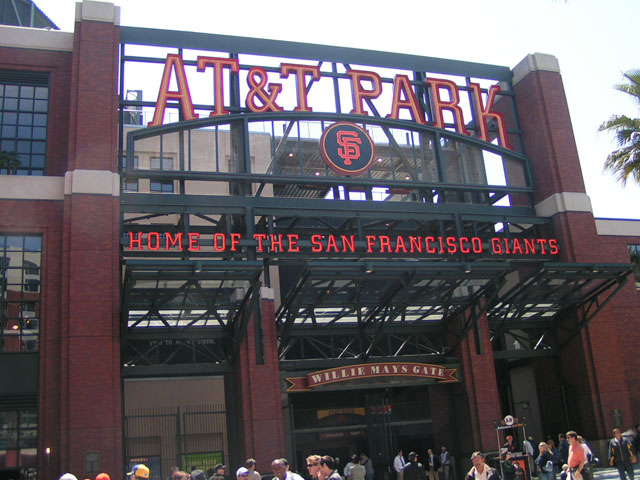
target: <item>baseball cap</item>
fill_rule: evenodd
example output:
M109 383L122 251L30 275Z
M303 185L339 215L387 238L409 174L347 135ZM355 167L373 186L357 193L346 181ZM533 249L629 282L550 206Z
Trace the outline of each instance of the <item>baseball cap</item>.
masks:
M106 473L101 473L97 475L95 480L111 480L109 475Z
M74 475L70 473L65 473L59 477L59 480L77 480L77 477Z
M478 451L474 452L473 452L470 458L472 459L475 458L479 457L480 458L484 458L484 456L482 452Z
M244 467L240 467L236 472L236 477L238 477L242 475L247 475L249 474L249 470L248 469Z
M138 464L133 467L131 472L127 473L127 475L133 475L137 477L142 478L148 479L150 475L150 473L149 469L146 465L142 464Z
M202 470L193 470L190 475L191 480L207 480L207 478L205 474Z

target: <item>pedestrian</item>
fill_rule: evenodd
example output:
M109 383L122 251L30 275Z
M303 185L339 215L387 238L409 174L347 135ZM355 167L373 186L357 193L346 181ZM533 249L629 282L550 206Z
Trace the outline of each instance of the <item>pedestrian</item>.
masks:
M366 473L366 469L361 463L360 459L354 454L355 459L354 460L354 464L350 470L351 480L365 480Z
M630 443L621 435L620 429L616 428L612 431L614 436L609 443L608 456L610 465L617 468L621 480L626 480L625 473L629 476L629 480L634 480L634 473L633 464L636 460Z
M529 455L533 457L535 453L534 451L533 442L533 438L534 437L530 436L528 438L523 441L523 454L525 455Z
M539 453L535 461L537 471L539 480L552 480L554 473L554 457L552 452L548 444L544 442L540 442L538 446Z
M249 480L249 479L251 475L250 470L245 467L241 467L236 470L236 480Z
M567 439L565 434L560 433L558 436L558 451L559 449L561 463L564 464L568 462L569 446Z
M511 453L507 451L502 454L501 467L502 474L503 476L503 480L516 480L516 468L514 464L511 459Z
M274 476L274 480L292 480L304 480L299 474L292 472L288 469L288 461L284 458L274 459L271 465Z
M567 462L569 468L571 480L591 480L590 475L585 467L586 461L586 457L584 449L577 439L578 434L574 431L570 431L565 435L569 445L568 461Z
M403 476L404 480L426 480L426 474L424 466L418 462L418 455L414 452L410 452L408 456L409 461L405 466Z
M313 455L308 456L306 460L307 464L307 468L308 472L312 479L316 479L319 478L320 466L320 456L316 454L311 454Z
M360 456L360 462L365 468L366 473L365 476L365 480L373 480L374 478L374 469L373 464L371 460L365 453L361 453Z
M214 471L213 475L208 479L210 480L225 480L226 466L220 463L214 466Z
M323 478L329 480L343 480L338 472L337 473L335 459L329 455L321 456L320 463L320 470Z
M137 464L132 468L131 472L127 473L127 476L131 476L131 480L145 479L149 479L150 475L150 470L146 465L142 464Z
M446 447L442 445L441 449L441 453L440 458L441 462L441 466L443 474L443 480L451 480L451 464L450 455Z
M561 465L563 464L560 451L556 448L555 443L552 438L546 442L553 455L553 462L554 468L552 477L555 479L556 474L561 471Z
M499 475L497 471L485 463L483 452L477 451L472 454L471 458L473 466L465 476L465 480L499 480Z
M396 476L397 480L403 480L403 470L406 464L405 460L403 456L403 452L404 451L400 450L399 451L393 462L394 471L396 472Z
M207 478L205 472L199 469L193 469L190 474L190 480L207 480Z
M426 462L426 466L429 480L439 480L439 476L440 468L441 464L440 459L437 455L434 455L433 449L428 449Z
M61 475L58 480L77 480L77 477L74 475L70 473L65 473Z
M506 435L506 440L502 448L506 448L510 453L514 454L518 449L516 444L512 435Z
M343 471L345 479L350 480L351 480L351 476L350 471L352 467L356 464L358 460L358 456L356 454L352 454L354 455L351 455L350 460L345 466L345 467Z
M569 472L569 467L567 464L563 464L562 467L562 471L560 476L560 480L568 480Z
M249 471L250 475L249 476L249 480L261 480L261 476L260 473L255 470L256 464L256 460L253 458L248 458L245 462L245 466Z

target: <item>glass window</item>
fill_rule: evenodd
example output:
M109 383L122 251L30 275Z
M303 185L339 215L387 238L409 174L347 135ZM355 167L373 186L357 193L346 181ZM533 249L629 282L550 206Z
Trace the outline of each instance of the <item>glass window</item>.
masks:
M170 181L150 181L150 192L170 193L174 193L174 185L173 181L169 180Z
M155 170L173 170L173 158L169 157L150 157L150 169Z
M0 174L27 175L44 175L47 128L48 96L48 74L37 72L21 72L0 70L0 116L2 120L0 131L0 145L2 152L0 160Z
M640 244L631 244L633 245L628 245L630 257L634 272L636 289L640 291Z
M0 233L0 352L38 352L39 346L41 267L42 240L40 236L29 236L7 235Z
M9 468L28 466L20 460L24 457L33 457L31 461L35 460L33 453L37 448L38 426L37 413L36 409L22 409L18 410L0 410L0 445L5 454L4 457L5 463L4 467Z

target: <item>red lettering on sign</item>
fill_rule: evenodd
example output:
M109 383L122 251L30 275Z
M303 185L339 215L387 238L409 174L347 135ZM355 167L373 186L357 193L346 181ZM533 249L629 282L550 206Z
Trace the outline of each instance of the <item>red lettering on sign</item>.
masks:
M305 84L306 76L311 75L313 80L319 80L321 75L319 67L315 66L281 63L281 78L287 78L292 71L296 76L296 83L298 104L294 111L308 112L312 112L312 108L307 105L307 88Z
M209 66L213 67L214 83L214 109L209 116L213 117L227 114L229 113L224 106L223 69L227 68L236 74L239 70L239 63L237 59L209 57L199 56L197 58L197 71L202 72Z
M357 70L349 70L345 73L351 77L351 86L353 102L354 106L350 113L352 114L367 115L369 113L363 109L363 101L367 98L371 99L379 97L382 90L381 85L382 79L377 73L373 72ZM370 81L372 85L372 89L365 89L362 85L362 80Z
M453 81L441 79L427 79L427 83L431 89L431 100L433 112L433 116L432 123L435 128L445 128L443 113L444 109L450 111L453 115L458 133L469 134L464 125L462 108L459 105L459 93L457 85ZM441 88L449 92L449 101L443 100L441 96Z
M386 118L399 119L399 109L408 109L413 121L420 124L425 124L424 116L421 109L418 104L418 101L412 87L408 75L395 75L394 83L393 100L391 112Z
M247 74L247 80L250 90L245 101L246 106L252 111L258 113L262 113L268 111L281 111L284 109L276 104L276 98L282 89L282 85L277 83L267 83L268 78L266 70L260 67L252 67ZM258 106L255 102L257 96L263 106ZM268 93L263 89L266 85L270 93ZM255 80L257 75L258 81Z
M482 140L490 142L487 123L487 119L494 119L500 145L511 150L512 148L509 144L504 118L501 113L492 111L496 95L501 91L500 87L496 85L491 86L488 92L486 105L483 106L481 88L479 84L475 83L469 83L469 86L476 116L477 136Z
M156 103L153 119L148 126L156 126L162 124L167 103L168 100L178 100L185 120L192 120L200 117L195 113L185 73L183 60L181 56L177 54L168 54L166 60L160 87ZM172 71L174 72L178 89L170 92L169 87Z

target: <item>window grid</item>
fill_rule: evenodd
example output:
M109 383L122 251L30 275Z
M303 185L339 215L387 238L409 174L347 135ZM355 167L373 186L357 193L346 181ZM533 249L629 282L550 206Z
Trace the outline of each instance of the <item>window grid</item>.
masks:
M45 86L16 82L3 81L0 74L0 150L6 154L17 156L18 165L0 169L0 174L8 174L41 176L45 174L46 156L47 123L49 88Z
M40 304L41 280L41 262L42 240L40 236L24 236L0 234L0 352L4 353L17 352L37 352L39 348Z
M17 467L35 467L37 463L38 423L37 410L35 409L14 409L0 410L0 444L5 452L6 467L12 468Z

